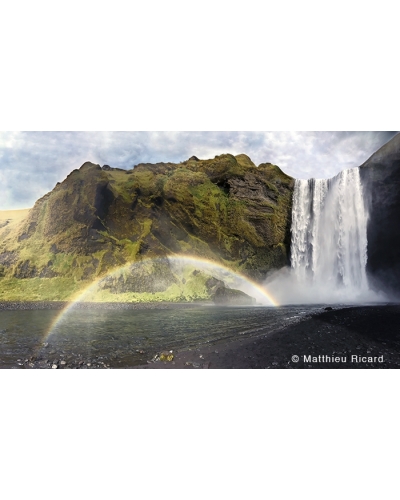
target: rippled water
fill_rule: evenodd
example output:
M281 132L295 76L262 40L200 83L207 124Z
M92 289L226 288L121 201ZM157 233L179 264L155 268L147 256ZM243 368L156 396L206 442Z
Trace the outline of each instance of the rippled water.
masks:
M183 308L138 310L79 309L70 311L48 334L52 324L61 312L56 310L34 310L0 311L0 368L50 368L55 362L59 368L128 367L146 363L162 350L181 350L230 341L246 337L255 337L273 331L297 321L306 314L322 308L318 307L293 306L280 308L195 306Z

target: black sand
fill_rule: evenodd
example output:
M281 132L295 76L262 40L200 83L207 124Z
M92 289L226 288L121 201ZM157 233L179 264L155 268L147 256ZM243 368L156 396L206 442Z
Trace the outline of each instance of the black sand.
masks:
M231 343L174 353L174 360L170 362L152 362L137 368L182 368L186 369L201 368L218 369L239 368L293 368L297 369L320 368L360 369L379 368L400 368L400 305L395 305L355 307L326 311L279 331L256 339L235 341ZM299 356L298 362L292 361L292 356Z

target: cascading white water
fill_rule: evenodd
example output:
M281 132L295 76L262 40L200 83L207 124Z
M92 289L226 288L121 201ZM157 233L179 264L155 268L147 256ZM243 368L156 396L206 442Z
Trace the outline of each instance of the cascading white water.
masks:
M343 171L331 179L296 180L294 189L292 214L291 263L292 271L299 283L317 293L316 299L336 301L353 301L370 294L366 272L367 252L367 227L368 213L364 200L358 167Z
M387 300L387 298L370 290L366 273L367 253L367 230L368 212L363 196L363 192L358 168L343 171L333 178L326 180L320 179L296 180L293 197L291 236L291 268L284 268L270 275L264 284L279 304L312 303L362 303Z

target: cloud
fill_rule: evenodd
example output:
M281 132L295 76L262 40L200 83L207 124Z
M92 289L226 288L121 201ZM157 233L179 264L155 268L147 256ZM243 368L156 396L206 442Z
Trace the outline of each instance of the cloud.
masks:
M179 162L195 155L201 158L212 158L216 155L224 153L238 154L245 153L257 164L269 162L279 165L286 173L297 178L323 178L335 176L342 169L358 166L393 136L396 132L0 132L0 181L2 193L0 200L0 209L22 208L31 207L37 199L53 188L57 182L61 182L73 169L78 168L86 161L129 169L140 162Z

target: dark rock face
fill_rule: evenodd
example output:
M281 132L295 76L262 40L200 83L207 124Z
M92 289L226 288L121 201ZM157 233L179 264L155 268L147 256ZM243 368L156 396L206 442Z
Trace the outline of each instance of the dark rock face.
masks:
M210 293L215 293L215 291L219 288L225 288L225 283L221 280L218 279L214 277L210 277L206 282L205 285ZM193 272L193 273L194 274L196 271Z
M239 290L226 287L225 283L221 280L214 277L210 277L206 282L205 285L211 298L216 305L235 305L239 306L246 305L252 305L256 303L256 300L245 293Z
M10 251L7 251L0 253L0 264L1 264L8 267L13 264L17 261L17 256L15 252Z
M369 205L370 216L367 229L368 247L368 254L367 269L372 287L400 295L400 134L398 134L370 157L360 168L360 173L366 198Z
M107 171L115 171L126 172L125 170L120 168L114 167L115 168L108 166L110 165L103 165L102 170Z
M215 292L213 299L214 303L218 305L235 305L239 306L246 305L251 305L255 304L256 300L245 293L239 290L226 288L227 287L218 287Z
M32 278L36 276L37 275L37 271L35 267L30 264L29 260L23 262L20 262L18 265L15 271L14 276L17 278L21 279Z
M154 293L164 291L173 284L177 282L177 279L171 271L168 259L161 259L151 262L135 263L130 266L125 275L109 276L103 279L98 286L103 289L109 289L111 293L124 293L128 292L145 293Z

